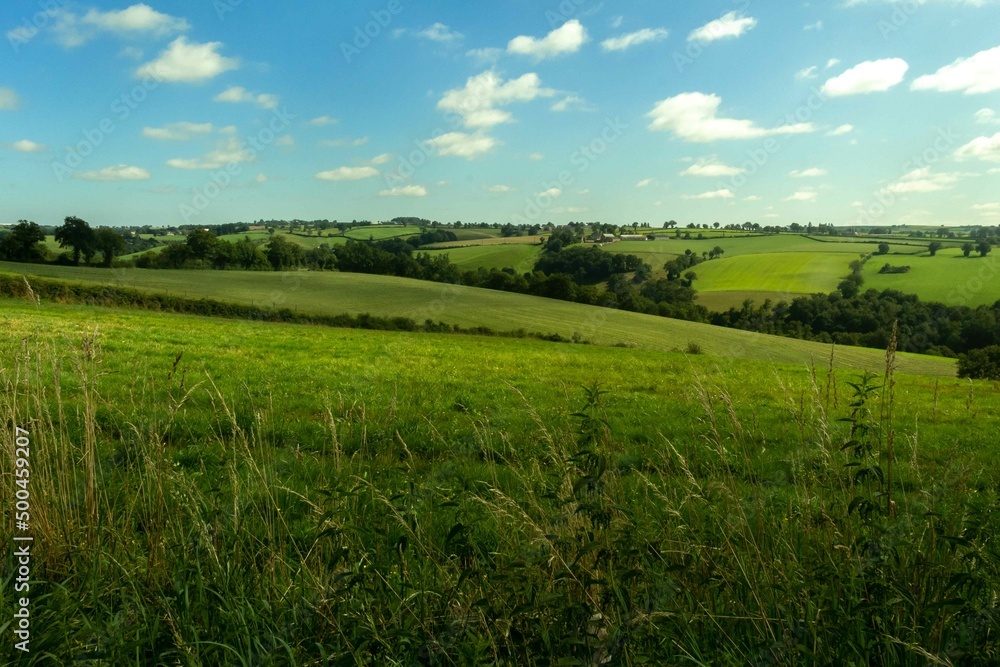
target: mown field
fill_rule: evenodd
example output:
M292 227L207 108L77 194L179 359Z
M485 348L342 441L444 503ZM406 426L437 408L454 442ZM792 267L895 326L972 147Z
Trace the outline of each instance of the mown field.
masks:
M761 335L707 325L504 292L390 277L338 273L214 272L171 270L114 270L0 263L0 271L91 283L116 285L192 298L207 298L260 306L287 307L306 313L335 315L342 313L408 317L420 322L430 319L468 328L482 326L504 331L519 329L546 334L557 333L571 339L574 335L600 345L631 345L650 350L685 349L692 341L711 354L803 364L814 361L822 366L830 350L823 344ZM946 376L955 375L955 364L951 360L913 355L902 358L901 364L910 372ZM854 368L876 368L881 364L882 352L857 348L845 348L837 352L838 363Z
M999 657L998 463L992 452L1000 395L994 384L893 374L890 393L850 373L704 355L471 337L355 331L243 322L0 300L0 418L6 431L0 475L4 498L14 497L14 424L30 432L32 567L31 584L32 654L16 654L7 621L3 621L2 664L327 665L674 665L854 665L995 664ZM12 504L4 502L1 540L10 545ZM13 588L0 587L0 606L14 609ZM5 559L0 573L9 584L12 561Z
M1000 299L1000 256L995 251L984 258L975 253L966 259L958 248L938 251L936 256L895 256L875 257L866 265L864 274L865 286L881 290L892 289L915 294L925 301L936 301L953 305L991 305ZM896 266L911 266L911 272L903 274L879 274L879 270L887 263Z
M542 250L542 246L526 245L505 245L501 246L471 246L442 250L418 251L426 252L431 255L448 255L451 262L466 270L512 268L520 274L532 272Z

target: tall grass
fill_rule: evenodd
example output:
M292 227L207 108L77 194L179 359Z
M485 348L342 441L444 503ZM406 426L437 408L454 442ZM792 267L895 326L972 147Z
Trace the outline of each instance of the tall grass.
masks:
M180 354L167 372L131 359L131 375L114 375L96 330L71 346L27 339L0 366L0 419L5 430L27 425L32 433L33 531L38 545L32 590L33 653L15 654L9 640L0 645L3 664L210 665L748 665L991 665L1000 662L1000 518L997 480L976 475L959 457L939 462L916 455L922 443L896 422L892 350L880 385L872 375L852 380L841 411L828 380L787 396L790 456L768 456L778 436L759 425L756 405L740 405L723 383L692 373L690 386L679 388L697 417L668 436L653 422L644 441L624 439L607 406L621 397L595 384L574 392L554 411L543 411L525 397L520 407L533 427L511 433L455 400L465 426L440 430L428 414L429 440L406 435L396 398L371 406L332 393L306 428L288 423L280 398L222 391L211 376L188 369ZM6 437L1 466L4 499L12 498L12 438ZM11 609L11 560L5 560L0 605ZM11 509L5 499L2 541L10 544ZM128 400L110 400L101 391L111 381Z

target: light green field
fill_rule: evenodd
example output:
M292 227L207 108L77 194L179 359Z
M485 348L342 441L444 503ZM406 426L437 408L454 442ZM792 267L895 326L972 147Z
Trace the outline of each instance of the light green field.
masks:
M824 293L835 291L838 283L850 273L849 264L851 257L842 253L805 253L787 252L766 254L744 255L705 262L692 268L698 277L694 287L700 292L727 292L751 289L761 292L771 292L786 298L801 294Z
M373 239L377 241L382 240L412 236L416 235L420 233L418 228L410 226L406 227L396 226L372 226L370 227L361 227L345 232L344 236L349 239L360 240L365 240Z
M504 238L487 238L467 241L445 242L421 246L425 249L440 249L470 247L492 246L515 245L539 245L545 237L540 236L528 236Z
M450 257L450 261L463 269L474 270L479 268L492 269L514 268L518 273L531 272L542 250L540 246L518 245L501 245L499 246L473 246L441 250L431 250L427 253L431 255L446 255Z
M892 255L874 258L866 264L864 289L872 288L879 290L892 289L915 294L925 301L933 301L954 305L966 305L972 307L980 305L991 305L1000 299L1000 254L996 250L983 259L976 252L966 259L958 249L941 250L934 258L928 255L903 257ZM911 272L904 274L878 274L885 263L895 266L911 266Z
M569 338L576 334L593 343L605 345L624 344L654 350L685 349L689 342L696 342L709 354L801 364L813 361L822 365L829 356L829 346L693 323L518 294L390 277L338 273L304 272L289 273L224 271L220 272L169 270L113 270L0 263L0 271L76 281L116 285L192 298L208 298L252 305L288 307L308 314L370 314L382 316L403 316L422 322L428 319L466 327L484 326L504 331L522 328L530 332L557 333ZM901 359L901 368L910 373L954 376L954 361L913 355ZM837 351L838 362L846 367L877 369L884 363L884 354L876 349L844 348Z

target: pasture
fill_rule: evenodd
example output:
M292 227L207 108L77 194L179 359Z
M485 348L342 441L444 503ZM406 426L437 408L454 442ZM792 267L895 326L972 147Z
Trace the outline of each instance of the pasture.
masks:
M1000 299L1000 255L995 251L983 258L974 252L968 259L957 249L946 249L938 252L935 258L925 254L920 256L904 256L892 255L875 257L866 265L864 275L865 281L864 288L889 289L915 294L925 301L935 301L953 305L965 305L973 307L980 305L991 305ZM885 263L895 266L911 266L910 272L903 274L878 274Z

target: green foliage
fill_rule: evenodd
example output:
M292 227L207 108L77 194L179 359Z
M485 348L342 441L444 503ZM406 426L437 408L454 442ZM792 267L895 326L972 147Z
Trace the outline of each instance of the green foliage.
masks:
M984 379L1000 381L1000 345L991 345L980 349L973 350L968 353L959 356L958 376L963 378Z

